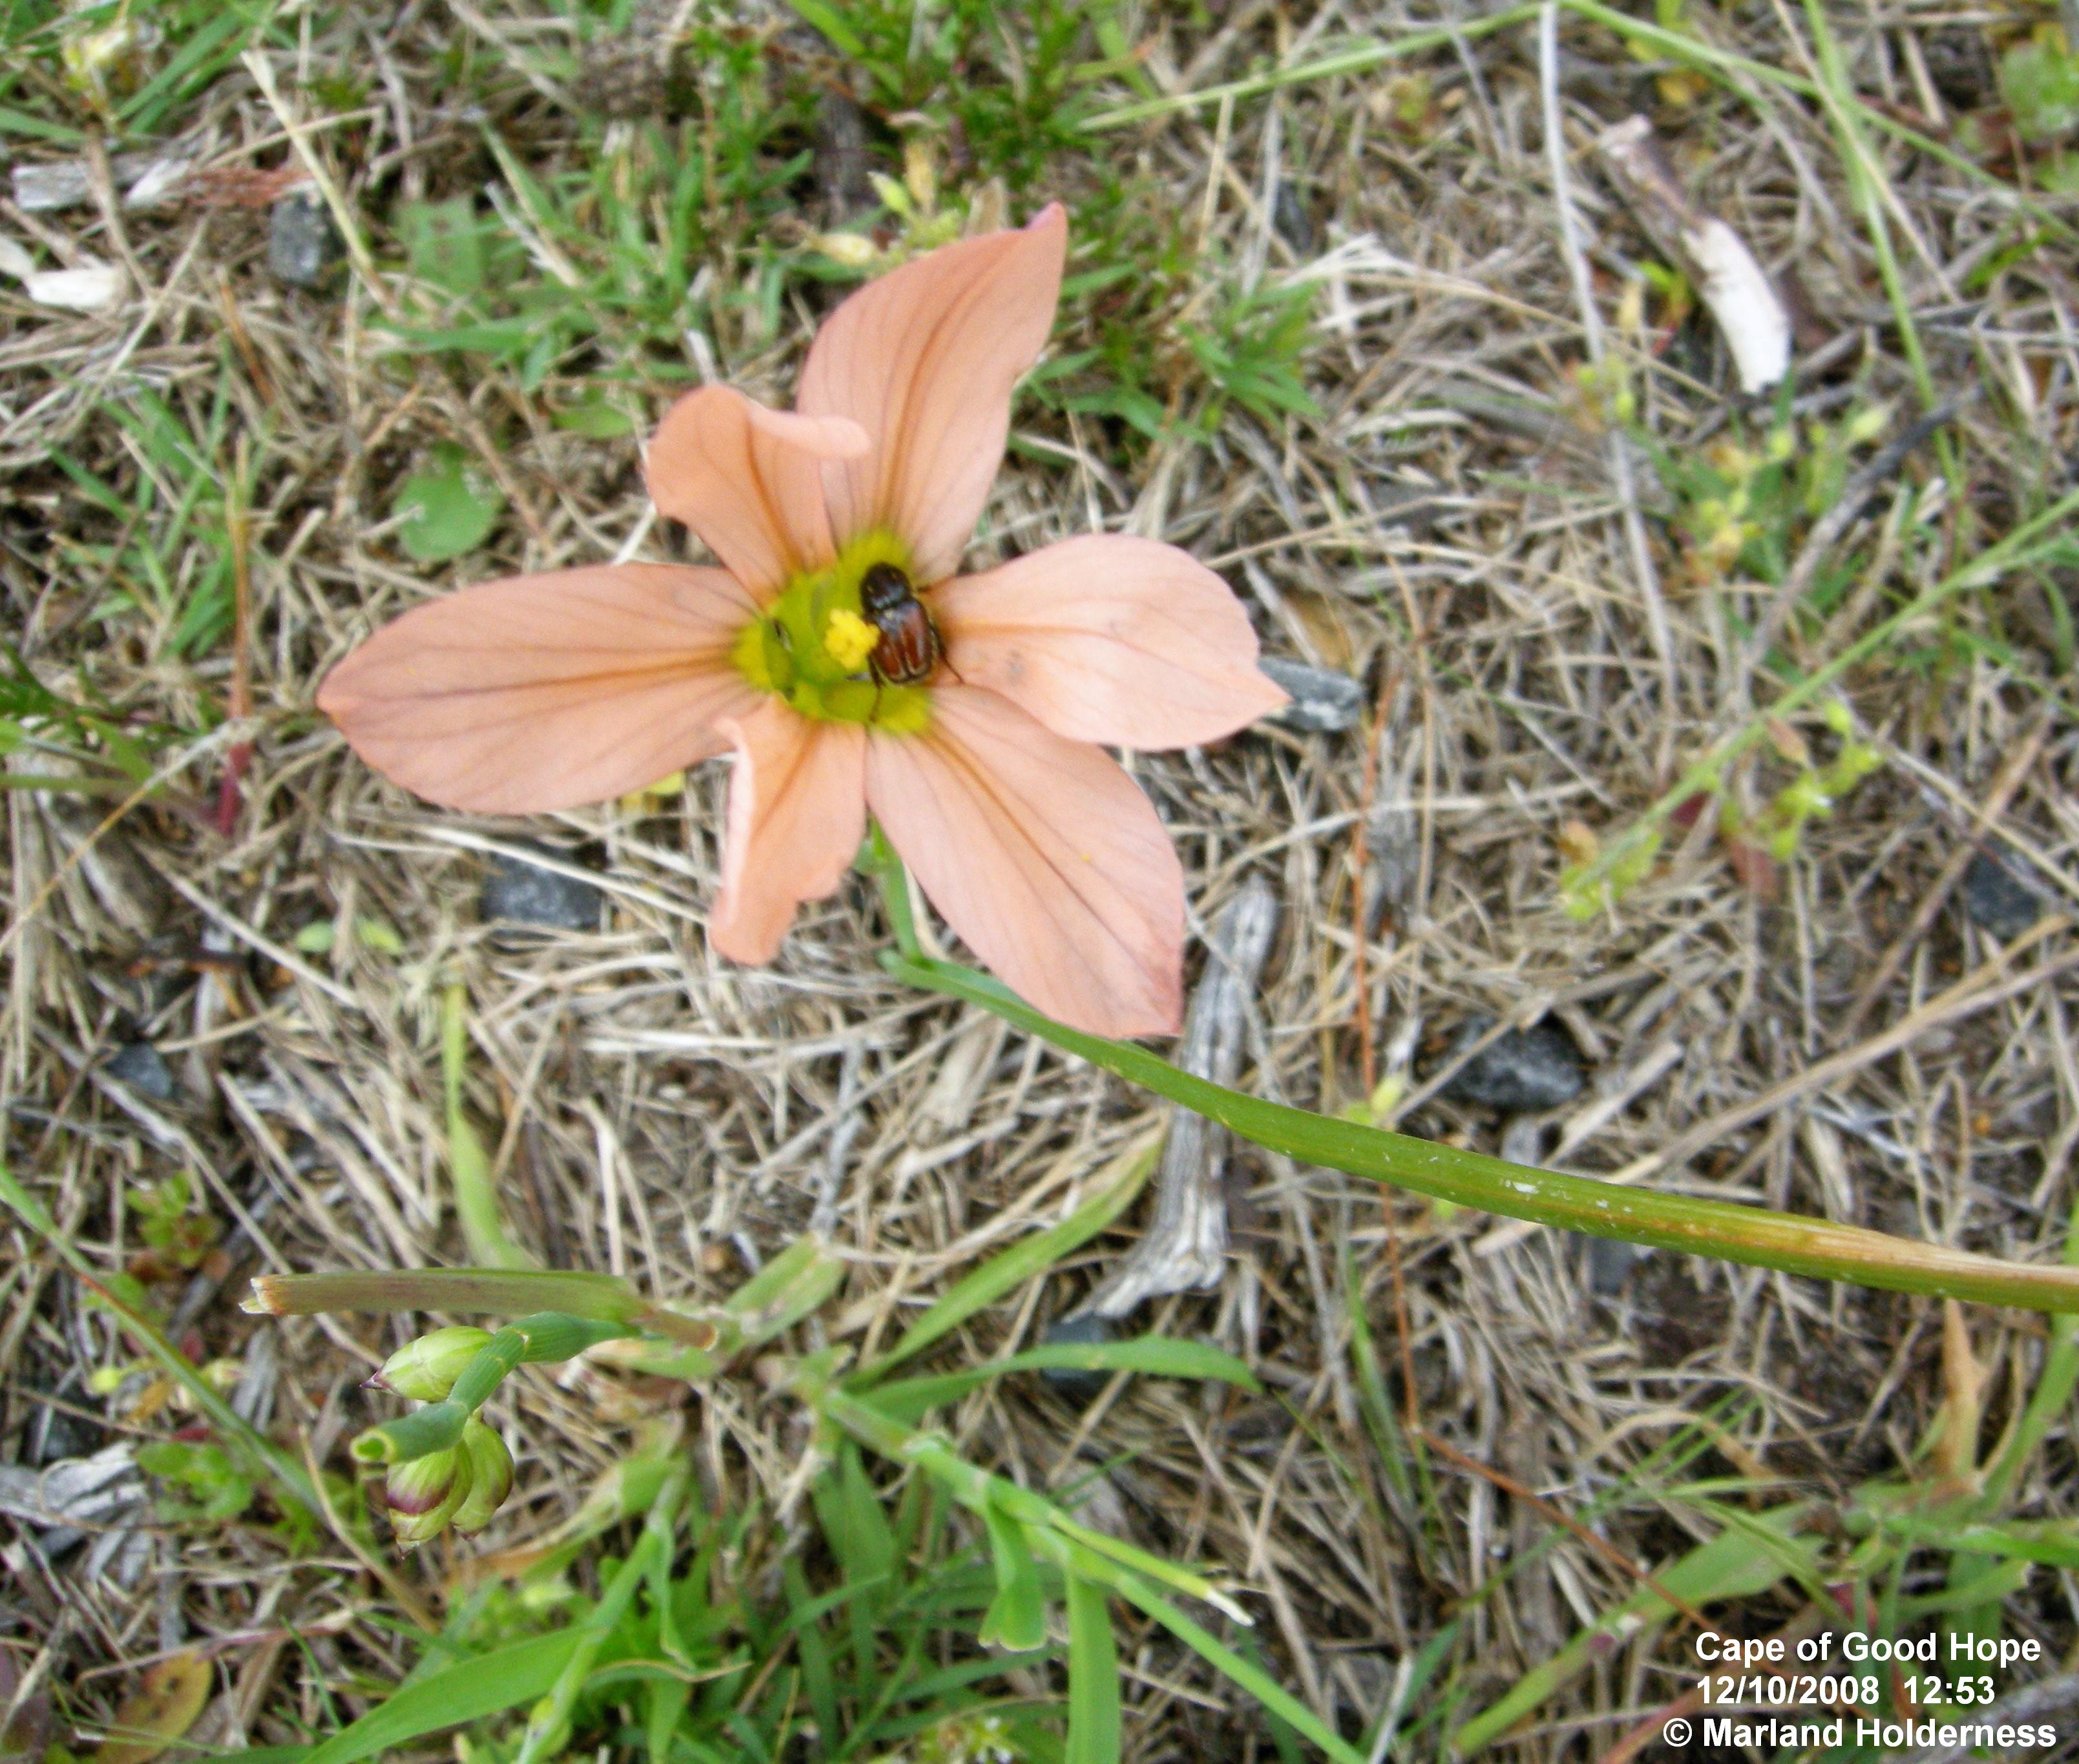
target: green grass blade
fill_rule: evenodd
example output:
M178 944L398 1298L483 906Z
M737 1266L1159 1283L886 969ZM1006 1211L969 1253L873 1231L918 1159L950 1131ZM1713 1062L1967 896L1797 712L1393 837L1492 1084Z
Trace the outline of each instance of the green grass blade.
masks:
M1742 1526L1730 1526L1654 1575L1660 1587L1691 1606L1756 1595L1814 1559L1817 1544L1795 1534L1810 1511L1807 1503L1788 1503L1755 1518L1755 1528L1768 1534L1764 1540ZM1577 1633L1559 1653L1524 1674L1506 1695L1457 1729L1449 1743L1454 1756L1467 1756L1497 1739L1583 1672L1614 1644L1626 1640L1643 1626L1673 1616L1673 1609L1652 1586L1641 1586L1628 1599Z
M462 1096L467 1046L466 990L458 982L446 989L442 1012L442 1073L451 1179L457 1214L471 1259L484 1266L517 1270L534 1268L535 1261L509 1238L501 1216L489 1157L469 1119Z
M866 58L866 44L848 24L839 9L821 0L789 0L793 11L822 35L843 55L856 61Z
M853 1382L870 1382L930 1345L968 1318L1048 1268L1106 1229L1132 1202L1153 1167L1160 1147L1152 1143L1139 1146L1114 1161L1111 1168L1111 1178L1061 1223L1017 1243L956 1283L912 1324L892 1349L861 1371Z
M1538 9L1535 4L1521 4L1488 15L1439 27L1408 31L1390 40L1367 40L1308 61L1193 91L1139 101L1090 115L1081 125L1085 132L1098 133L1182 111L1253 97L1288 86L1366 72L1383 64L1490 35L1532 19ZM801 0L794 0L797 10L808 14Z
M1362 1755L1330 1728L1320 1717L1260 1666L1227 1646L1134 1574L1107 1575L1097 1558L1072 1549L1063 1569L1073 1582L1078 1564L1094 1578L1106 1583L1164 1627L1207 1662L1338 1764L1366 1764Z
M954 1373L891 1382L872 1388L872 1400L878 1407L910 1421L999 1376L1023 1371L1056 1369L1107 1372L1132 1372L1145 1375L1224 1382L1254 1391L1261 1388L1244 1362L1208 1344L1150 1335L1120 1342L1049 1344Z
M1114 1764L1121 1756L1122 1720L1117 1657L1104 1589L1073 1574L1065 1581L1069 1636L1068 1677L1068 1729L1063 1764Z

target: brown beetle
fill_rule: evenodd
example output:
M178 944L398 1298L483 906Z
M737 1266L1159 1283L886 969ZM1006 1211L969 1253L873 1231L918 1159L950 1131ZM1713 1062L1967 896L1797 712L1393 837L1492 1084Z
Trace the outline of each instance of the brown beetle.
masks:
M944 658L944 644L931 613L915 595L910 580L903 571L891 563L876 562L865 571L860 588L862 617L880 633L867 663L876 686L919 684L929 679Z

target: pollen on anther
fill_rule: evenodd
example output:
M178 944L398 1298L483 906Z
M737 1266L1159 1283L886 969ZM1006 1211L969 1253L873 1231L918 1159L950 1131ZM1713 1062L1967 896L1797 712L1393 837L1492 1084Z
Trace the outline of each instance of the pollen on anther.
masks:
M830 656L849 673L862 668L878 643L880 634L876 628L859 615L843 607L831 611L824 635L824 646Z

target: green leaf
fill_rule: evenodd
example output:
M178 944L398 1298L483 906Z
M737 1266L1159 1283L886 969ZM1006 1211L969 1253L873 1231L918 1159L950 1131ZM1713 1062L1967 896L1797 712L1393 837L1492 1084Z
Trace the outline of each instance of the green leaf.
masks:
M446 445L434 449L434 464L406 480L393 504L392 512L406 517L398 532L405 552L421 564L444 562L475 549L490 534L505 505L504 494L471 467L460 449Z
M1068 1667L1068 1730L1063 1764L1113 1764L1121 1755L1121 1712L1117 1657L1104 1589L1072 1574L1065 1579L1069 1643Z
M908 1421L961 1396L982 1383L1004 1374L1027 1370L1060 1369L1108 1372L1125 1371L1148 1375L1222 1381L1252 1390L1260 1388L1244 1362L1208 1344L1150 1335L1120 1342L1051 1344L946 1375L891 1382L875 1387L872 1394L875 1405Z
M550 1691L577 1647L582 1632L573 1627L450 1666L405 1683L373 1710L312 1751L305 1764L349 1764L434 1733L533 1701Z
M2009 48L2000 60L1999 85L2018 132L2028 141L2041 143L2069 133L2079 126L2079 56L2069 51L2054 27Z
M405 947L401 937L386 921L368 916L359 916L353 921L353 931L356 941L363 947L390 955L401 955Z
M869 1382L928 1346L971 1316L1045 1269L1106 1229L1133 1201L1152 1168L1160 1147L1152 1143L1136 1146L1114 1160L1107 1173L1111 1177L1060 1224L1019 1242L960 1281L917 1319L893 1347L852 1382Z
M998 1591L984 1614L977 1637L982 1644L1016 1651L1040 1649L1046 1640L1045 1607L1038 1574L1022 1526L993 1504L985 1507L982 1515L989 1540Z
M148 1474L185 1490L193 1503L172 1503L165 1515L171 1523L224 1524L240 1516L251 1503L257 1491L253 1480L239 1470L228 1453L217 1446L166 1439L139 1446L135 1455L136 1464Z
M541 320L532 316L438 328L386 323L381 328L396 341L393 346L400 352L411 353L468 350L500 354L524 350L538 334Z
M470 295L483 290L487 278L481 228L472 199L459 197L444 201L402 204L395 214L396 226L412 274L451 292Z
M556 412L552 418L556 427L596 439L618 439L635 433L635 420L625 410L609 402L603 395L596 394L573 405Z

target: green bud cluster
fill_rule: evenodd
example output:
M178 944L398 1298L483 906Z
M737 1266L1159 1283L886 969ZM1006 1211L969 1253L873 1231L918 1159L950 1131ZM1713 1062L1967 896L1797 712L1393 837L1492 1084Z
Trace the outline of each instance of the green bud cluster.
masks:
M474 1416L464 1423L458 1444L391 1467L386 1478L383 1497L399 1545L411 1549L433 1539L450 1527L466 1534L483 1528L510 1493L513 1478L513 1459L500 1436Z
M350 1450L358 1461L385 1469L384 1500L398 1542L410 1548L450 1528L468 1533L485 1526L509 1494L513 1478L513 1460L504 1442L476 1413L517 1365L566 1361L603 1342L637 1333L627 1325L546 1311L521 1319L492 1333L468 1325L439 1328L413 1340L390 1356L368 1384L425 1405L358 1436Z

